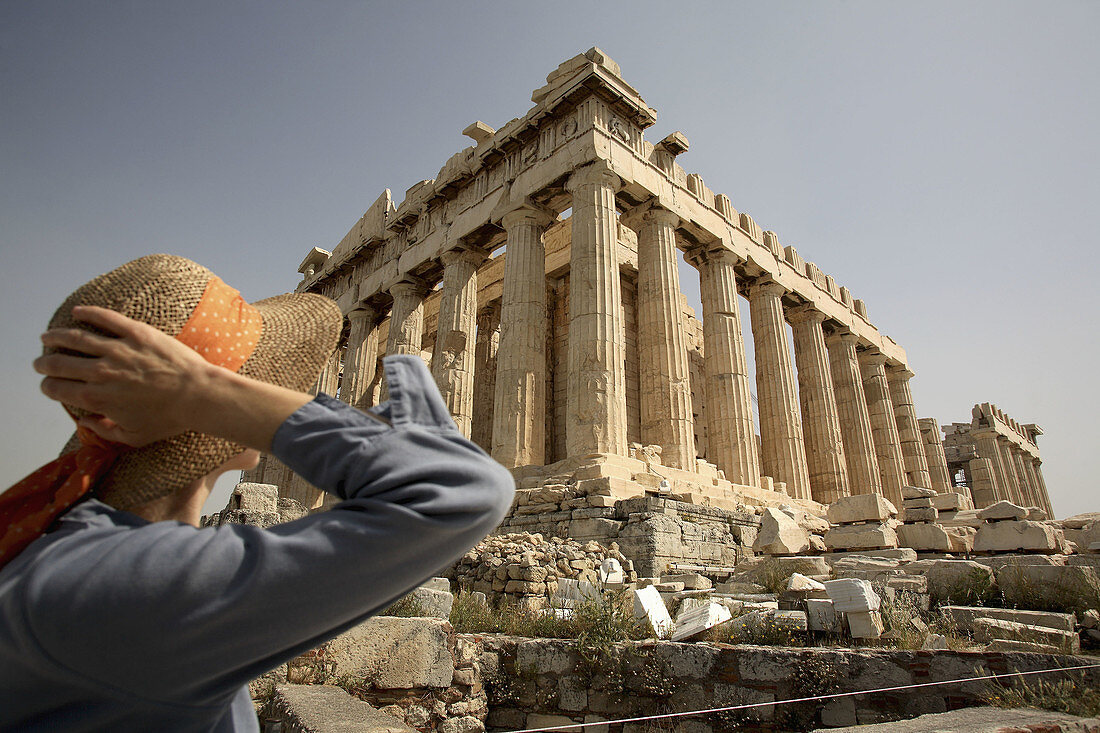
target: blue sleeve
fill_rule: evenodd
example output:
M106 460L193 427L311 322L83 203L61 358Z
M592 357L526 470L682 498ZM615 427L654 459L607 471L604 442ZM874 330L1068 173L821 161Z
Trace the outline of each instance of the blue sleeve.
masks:
M247 681L362 621L454 561L499 524L510 505L515 486L510 473L457 431L422 359L400 355L384 360L391 398L370 416L322 394L299 410L276 431L272 453L315 486L336 493L344 500L333 509L268 529L237 524L202 530L176 522L158 522L74 546L67 557L37 569L28 592L29 624L42 647L62 665L147 698L203 705L230 697ZM33 608L64 610L35 617Z

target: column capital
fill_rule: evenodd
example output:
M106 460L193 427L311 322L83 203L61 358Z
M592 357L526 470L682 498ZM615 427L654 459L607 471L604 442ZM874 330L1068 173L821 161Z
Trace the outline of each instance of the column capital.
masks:
M456 264L466 263L476 268L482 264L488 257L488 253L484 250L480 248L467 248L450 250L441 254L440 259L446 268Z
M621 214L619 220L623 225L637 232L647 224L655 223L660 224L666 224L672 227L678 227L681 221L678 215L662 206L654 200L650 201Z
M912 379L916 374L905 365L887 365L887 376L893 379L902 379L907 380Z
M407 296L425 297L429 289L424 282L405 279L393 284L388 288L388 292L394 297Z
M750 295L760 293L758 294L781 296L787 292L787 289L782 285L768 276L765 276L752 282L749 287Z
M516 225L525 224L541 227L547 227L557 221L557 214L551 210L534 202L529 199L525 199L499 215L500 223L506 230ZM494 215L494 219L499 218Z
M623 185L619 176L615 173L607 162L601 160L577 169L569 176L565 186L566 190L571 194L581 188L592 186L605 186L616 191Z
M725 263L735 266L745 260L723 245L719 239L709 244L698 245L684 252L685 259L697 268L710 262Z
M786 309L786 314L792 323L810 322L820 324L826 319L826 315L815 307L813 303L808 303Z
M377 311L374 307L367 305L361 305L354 310L350 311L347 315L348 320L353 324L366 321L373 321L377 316Z
M860 360L867 364L878 366L885 365L888 357L884 354L873 347L859 352L856 354Z
M838 328L826 334L825 337L827 343L839 341L839 342L856 346L859 342L859 336L846 328Z

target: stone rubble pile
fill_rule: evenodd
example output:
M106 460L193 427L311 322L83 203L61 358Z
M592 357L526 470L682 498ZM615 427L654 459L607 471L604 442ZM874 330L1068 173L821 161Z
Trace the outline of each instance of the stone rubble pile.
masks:
M967 527L953 527L949 529L939 523L940 514L937 504L950 507L961 507L963 497L959 494L943 494L948 499L937 501L937 497L941 496L931 489L907 486L902 489L903 500L902 525L896 528L900 545L921 552L948 553L967 553L972 549L974 529ZM955 509L949 513L957 513Z
M488 537L466 553L447 574L461 590L484 593L494 601L507 600L532 611L550 608L550 598L557 593L559 580L574 580L594 584L601 583L600 570L607 559L614 559L619 565L623 583L636 580L632 562L622 555L616 543L606 548L594 540L584 543L558 537L546 539L539 533L512 533Z
M973 551L979 553L1033 552L1053 554L1066 552L1063 532L1038 518L1046 519L1040 509L1020 507L1007 501L1000 501L979 511L976 516L984 522L978 529L974 542Z
M863 494L844 497L830 504L828 508L828 520L834 526L824 535L825 546L830 550L863 550L896 548L900 545L895 531L897 510L891 502L876 494Z

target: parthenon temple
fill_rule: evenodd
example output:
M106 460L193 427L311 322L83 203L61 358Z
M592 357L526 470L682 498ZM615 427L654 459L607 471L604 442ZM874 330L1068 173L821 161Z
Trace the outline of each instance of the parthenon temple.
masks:
M880 494L901 507L903 486L972 494L979 506L1004 498L1050 511L1034 441L1039 428L1019 425L985 404L965 431L978 445L975 459L948 461L936 420L918 419L910 388L912 372L904 349L873 324L864 302L746 213L676 163L690 144L679 131L652 143L643 135L657 117L608 56L594 48L561 64L533 94L531 110L497 130L477 121L463 131L474 143L449 158L433 179L418 182L397 202L386 189L331 251L314 247L302 261L300 290L333 297L347 317L344 343L321 377L317 388L364 409L386 398L380 358L388 354L420 354L427 360L459 428L514 472L520 489L554 491L563 487L606 500L582 505L593 511L627 498L663 493L695 506L725 509L786 504L821 514L824 505L853 494ZM277 484L282 494L318 508L321 494L267 457L245 480ZM680 257L698 270L702 313L693 313L680 289ZM748 370L745 339L752 338L756 373ZM741 308L748 307L751 334L742 332ZM559 496L545 503L553 515ZM956 485L960 464L968 476Z

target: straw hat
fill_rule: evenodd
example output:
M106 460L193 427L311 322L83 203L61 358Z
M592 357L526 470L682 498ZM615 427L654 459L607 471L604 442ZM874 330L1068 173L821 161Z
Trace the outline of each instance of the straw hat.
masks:
M186 258L168 255L152 255L136 259L90 281L67 298L51 319L49 328L95 328L73 319L70 311L77 305L101 306L149 324L176 338L195 310L215 274ZM342 326L342 315L334 302L320 295L305 293L275 296L250 304L262 317L262 330L255 348L237 372L242 375L303 392L310 390L336 345ZM124 510L173 493L188 486L245 449L244 446L204 434L190 432L123 453L92 491L103 502ZM87 413L71 405L63 405L72 416L81 417ZM79 448L75 434L62 453Z

